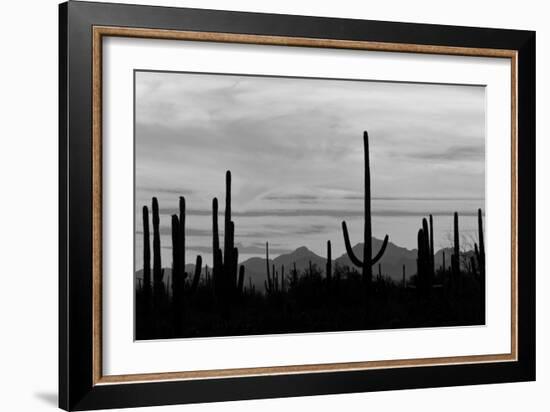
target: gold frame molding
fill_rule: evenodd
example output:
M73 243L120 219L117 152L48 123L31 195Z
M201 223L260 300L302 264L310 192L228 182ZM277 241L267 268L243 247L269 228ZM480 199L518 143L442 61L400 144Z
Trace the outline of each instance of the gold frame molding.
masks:
M517 361L518 349L517 322L517 296L518 292L517 273L517 197L518 189L517 158L517 52L512 50L456 47L326 39L270 36L206 32L183 31L103 26L93 26L93 57L92 80L93 84L92 143L93 214L92 220L93 236L93 260L92 264L93 288L93 385L130 383L153 381L204 379L266 375L312 373L421 366L447 365ZM511 171L512 193L511 206L512 210L511 221L512 233L511 248L511 353L498 354L391 360L320 364L190 371L118 375L103 375L102 366L102 174L102 41L104 36L231 43L359 50L467 56L507 58L511 60Z

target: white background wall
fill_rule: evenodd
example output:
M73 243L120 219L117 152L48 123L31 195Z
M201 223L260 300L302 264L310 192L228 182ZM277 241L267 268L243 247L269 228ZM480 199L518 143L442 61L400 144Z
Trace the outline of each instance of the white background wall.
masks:
M57 75L57 0L28 0L7 2L0 4L0 109L0 182L3 195L0 204L0 410L37 412L55 409L57 401ZM435 0L364 2L350 0L328 1L282 0L272 1L234 0L203 0L159 1L149 0L151 4L368 19L525 29L537 30L537 211L537 277L538 379L536 383L525 383L298 398L167 407L163 410L202 411L225 411L336 410L357 411L361 410L452 411L478 410L482 407L500 411L528 410L533 411L547 410L550 403L546 392L550 387L550 360L548 352L550 331L549 281L544 259L549 240L544 230L550 230L548 185L544 178L550 174L550 167L546 157L549 153L548 136L550 27L545 2L533 0L513 1L506 0L496 1L463 0L459 2L444 2Z

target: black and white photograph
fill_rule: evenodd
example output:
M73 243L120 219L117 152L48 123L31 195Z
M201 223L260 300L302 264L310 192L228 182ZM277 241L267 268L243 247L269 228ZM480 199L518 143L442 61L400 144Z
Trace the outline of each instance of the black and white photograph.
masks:
M485 110L485 87L473 85L393 82L361 80L134 70L134 196L135 340L371 330L481 325L485 323Z

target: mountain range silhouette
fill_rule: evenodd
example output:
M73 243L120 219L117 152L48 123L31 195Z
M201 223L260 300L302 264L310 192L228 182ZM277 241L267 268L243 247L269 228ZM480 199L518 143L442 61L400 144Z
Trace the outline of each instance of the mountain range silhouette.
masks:
M389 241L384 255L380 261L383 276L388 277L395 281L402 281L403 265L404 265L407 280L417 272L417 249L408 250ZM285 276L289 276L295 264L298 271L302 273L309 268L309 262L324 274L325 270L326 258L318 255L306 247L302 246L291 252L280 255L273 259L269 259L270 271L273 265L280 274L282 264L285 269ZM249 277L257 291L264 291L264 282L266 278L266 262L265 257L252 257L238 264L245 266L245 285L249 285ZM450 268L452 248L443 248L434 253L435 268L439 268L443 262L443 252L446 258L445 267ZM333 260L333 267L354 267L348 255L345 253ZM363 243L358 243L351 249L360 260L363 256ZM164 268L164 283L171 286L171 268ZM382 244L382 240L372 237L372 246L374 250L378 250ZM187 264L184 269L188 273L193 273L195 264ZM134 276L140 281L143 275L143 270L139 269ZM468 251L463 254L468 257L473 254L473 251ZM373 269L374 274L378 275L378 264ZM204 277L204 266L201 277ZM211 267L208 268L211 274Z

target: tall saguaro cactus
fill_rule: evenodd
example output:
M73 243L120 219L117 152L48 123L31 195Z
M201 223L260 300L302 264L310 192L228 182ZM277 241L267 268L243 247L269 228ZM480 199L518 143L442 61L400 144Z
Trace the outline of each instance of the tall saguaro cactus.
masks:
M434 245L433 224L433 217L430 213L429 218L429 225L430 231L429 231L430 253L430 258L431 262L430 271L430 275L432 279L435 275L435 264L434 249Z
M266 277L267 275L266 284L266 292L271 293L273 289L273 283L272 278L270 273L269 260L269 246L267 241L266 244Z
M171 222L172 246L172 296L175 306L179 307L183 300L183 290L185 277L184 272L184 268L180 266L181 264L181 252L179 235L180 225L179 219L177 215L171 215Z
M331 283L332 277L332 259L331 246L331 242L329 239L327 242L327 255L326 270L326 274L327 282Z
M213 199L213 247L214 263L213 272L216 294L221 301L228 303L230 299L241 292L243 287L240 287L240 281L241 271L244 278L244 269L238 269L238 250L234 245L234 239L235 227L234 223L231 219L231 171L226 171L226 193L225 204L224 227L224 247L223 254L219 244L218 221L218 202L216 198Z
M345 245L348 256L353 264L362 270L362 280L369 285L372 281L372 266L378 262L384 254L388 241L388 235L386 235L381 248L376 256L372 259L372 236L371 213L371 193L370 170L369 148L368 133L366 130L363 137L364 143L364 156L365 160L364 173L364 224L363 247L363 261L355 256L349 238L346 222L344 220L342 223Z
M458 282L460 273L460 262L459 227L458 214L456 211L454 214L454 239L453 254L451 255L451 259L452 279L454 283Z
M422 265L423 270L422 274L427 285L431 285L435 273L434 260L433 230L433 220L432 215L429 215L429 227L426 218L423 218L422 223L423 240L424 244L423 245L426 249L423 258L425 261Z
M142 212L143 216L143 240L144 244L143 255L143 289L146 299L150 298L151 292L151 257L150 244L149 221L149 212L147 206L143 206Z
M182 195L179 199L179 223L177 233L177 246L179 250L179 255L178 253L179 260L178 265L182 273L184 273L186 264L185 253L185 249L186 245L185 236L186 212L186 206L185 199Z
M213 209L212 218L213 242L213 264L212 273L215 293L219 294L221 287L221 279L223 262L222 261L222 255L220 247L219 239L218 218L218 201L215 197L212 202L212 211Z
M160 229L159 228L160 222L158 200L156 197L153 197L152 202L152 207L153 235L153 277L155 288L155 292L160 289L162 283L163 277L163 273L161 259Z
M432 248L430 238L433 239L428 228L427 220L424 217L422 224L422 228L418 230L417 241L418 245L417 260L417 274L418 290L424 292L428 291L431 286L433 265L432 264L433 259L431 253Z
M477 264L479 268L479 272L483 279L485 275L485 254L484 239L483 228L482 213L481 209L478 209L478 235L479 249L476 244L476 252Z

